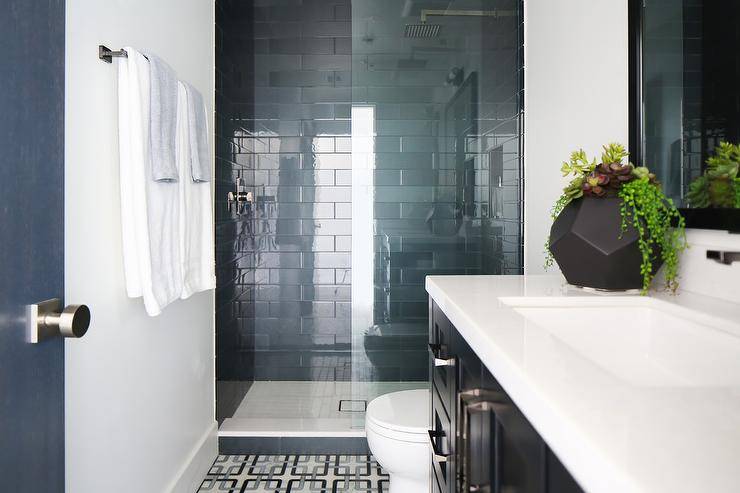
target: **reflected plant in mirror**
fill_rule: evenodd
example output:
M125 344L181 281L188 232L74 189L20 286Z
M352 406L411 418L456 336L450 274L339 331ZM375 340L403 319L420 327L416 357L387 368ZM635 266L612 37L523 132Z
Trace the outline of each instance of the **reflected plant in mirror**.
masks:
M738 191L738 149L736 145L740 143L740 31L737 27L740 22L740 2L721 2L710 0L668 0L654 1L630 0L630 149L632 161L638 165L649 165L662 183L665 194L675 201L690 228L717 229L740 232L740 197Z
M740 180L738 173L740 166L740 146L726 142L722 142L715 150L715 154L707 159L705 169L702 175L696 178L690 183L687 195L687 199L690 207L701 208L713 207L718 208L740 208Z
M626 160L628 153L622 144L612 143L604 146L600 161L589 159L583 150L574 151L561 168L563 175L572 177L553 207L551 214L554 221L546 247L546 268L557 262L568 282L578 286L606 290L620 290L639 289L643 295L647 293L659 268L664 267L665 288L673 292L678 288L678 268L679 254L686 246L684 220L670 197L666 196L655 174L645 167L636 167Z

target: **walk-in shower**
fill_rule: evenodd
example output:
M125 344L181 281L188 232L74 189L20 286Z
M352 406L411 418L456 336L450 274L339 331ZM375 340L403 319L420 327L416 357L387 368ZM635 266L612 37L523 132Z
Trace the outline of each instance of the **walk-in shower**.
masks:
M217 187L216 191L217 299L217 411L223 434L244 435L362 436L365 402L384 392L428 386L427 322L428 306L423 279L430 274L520 274L522 270L522 180L523 80L521 0L218 0L216 36ZM229 191L246 198L237 208L227 202Z

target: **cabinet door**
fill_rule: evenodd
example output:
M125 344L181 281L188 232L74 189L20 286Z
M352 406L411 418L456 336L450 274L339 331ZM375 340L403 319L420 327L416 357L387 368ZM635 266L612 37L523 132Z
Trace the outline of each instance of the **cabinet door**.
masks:
M430 300L430 373L433 384L439 392L443 404L448 415L453 416L455 412L454 402L455 388L455 372L456 358L453 352L452 332L456 332L450 322L438 306Z
M543 493L545 489L545 444L526 419L487 371L483 370L481 388L461 392L459 396L460 404L458 420L458 432L460 436L458 451L459 491L466 493L478 492L485 493Z
M494 439L495 459L493 465L493 493L542 493L545 489L545 462L546 446L541 438L514 403L507 399L508 401L492 407L492 420L488 423L493 429L492 435Z
M495 484L495 456L496 452L495 429L495 417L494 406L498 405L492 400L479 400L470 397L469 391L461 395L458 422L458 492L472 492L491 493Z
M480 399L482 365L477 356L458 332L453 330L453 342L457 359L457 392L455 398L455 417L453 421L456 431L456 438L458 455L457 468L457 491L469 491L469 484L471 480L471 468L477 468L481 459L480 454L479 441L481 433L481 416L469 408L469 404ZM487 453L485 460L491 460ZM471 461L472 456L477 459Z
M433 474L441 490L446 493L455 493L456 489L455 473L456 469L456 463L454 431L450 418L444 408L440 399L440 395L437 390L432 388L432 428L429 432Z

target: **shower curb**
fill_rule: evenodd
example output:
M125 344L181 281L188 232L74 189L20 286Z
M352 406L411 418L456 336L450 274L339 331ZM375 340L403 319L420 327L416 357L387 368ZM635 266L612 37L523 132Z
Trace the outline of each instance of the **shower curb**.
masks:
M285 454L297 454L366 455L370 453L366 437L287 437L265 436L234 437L223 436L219 438L219 453L223 455Z

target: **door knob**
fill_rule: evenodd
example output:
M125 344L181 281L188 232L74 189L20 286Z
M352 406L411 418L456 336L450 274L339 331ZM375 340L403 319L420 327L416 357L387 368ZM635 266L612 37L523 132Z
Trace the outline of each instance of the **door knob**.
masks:
M89 308L85 305L69 305L60 311L61 303L59 298L55 298L26 306L27 339L29 343L38 343L44 340L58 335L64 337L79 338L85 335L88 329L91 317Z

